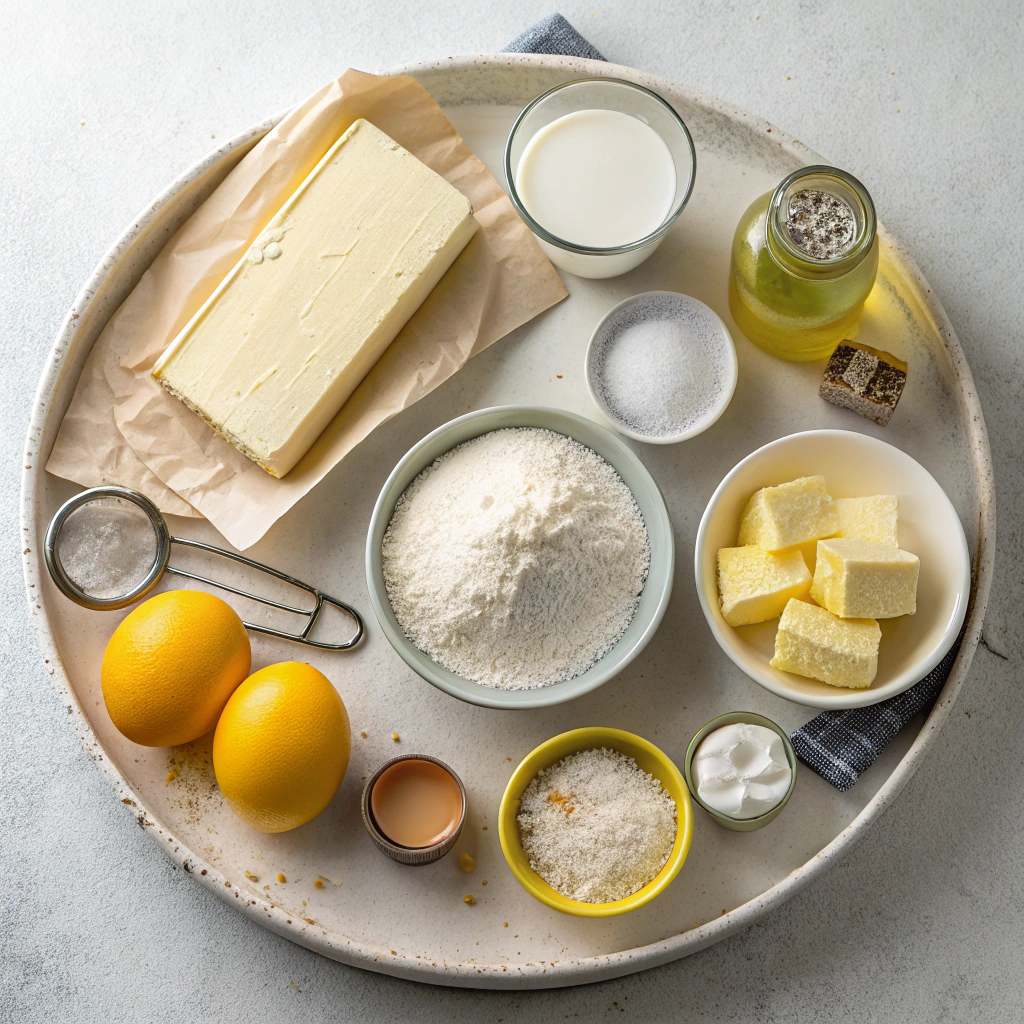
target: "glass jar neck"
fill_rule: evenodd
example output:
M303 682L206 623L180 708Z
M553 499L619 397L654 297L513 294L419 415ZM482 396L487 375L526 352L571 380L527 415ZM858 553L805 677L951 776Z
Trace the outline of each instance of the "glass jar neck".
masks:
M770 198L765 225L767 246L774 259L789 272L806 279L828 280L842 276L857 267L871 251L876 236L876 214L870 195L860 182L845 171L825 165L814 165L794 171L780 183ZM846 206L852 214L854 224L851 241L835 257L817 258L799 246L790 233L791 201L800 193L809 191L824 194Z

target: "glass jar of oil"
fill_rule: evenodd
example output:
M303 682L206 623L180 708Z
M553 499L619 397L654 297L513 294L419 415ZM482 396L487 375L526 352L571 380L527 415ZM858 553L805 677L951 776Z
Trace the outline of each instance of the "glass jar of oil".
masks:
M802 168L786 177L775 190L760 197L744 213L736 229L732 251L729 291L730 310L737 325L749 339L769 353L794 362L827 357L840 340L855 338L865 301L874 284L878 262L875 210L869 193L855 177L836 168L821 165Z

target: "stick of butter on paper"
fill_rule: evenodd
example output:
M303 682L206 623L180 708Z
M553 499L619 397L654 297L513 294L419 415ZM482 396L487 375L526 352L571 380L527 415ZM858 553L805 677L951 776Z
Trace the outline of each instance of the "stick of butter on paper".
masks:
M152 376L241 452L277 478L284 477L305 454L468 243L477 228L469 201L444 179L364 119L359 119L341 136L155 364Z

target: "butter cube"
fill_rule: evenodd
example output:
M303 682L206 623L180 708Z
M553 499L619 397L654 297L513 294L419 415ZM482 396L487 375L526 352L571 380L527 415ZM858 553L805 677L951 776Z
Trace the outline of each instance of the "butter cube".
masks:
M307 452L469 242L477 227L469 201L452 185L370 123L359 118L344 132L155 364L153 376L243 454L277 477L283 477Z
M917 556L889 545L858 539L833 539L818 541L816 567L810 593L812 598L835 615L845 618L890 618L915 613L920 560Z
M837 532L839 523L834 504L826 489L824 479L821 475L801 478L776 486L763 488L755 493L748 503L741 522L738 540L739 545L753 544L767 551L776 551L807 541L832 536Z
M892 495L879 495L868 497L834 499L839 519L838 537L848 539L861 539L898 547L898 499Z
M766 621L780 615L790 599L804 597L809 593L812 578L800 550L793 549L776 553L771 553L751 545L747 546L720 549L717 554L718 593L723 616L729 625L738 626Z
M876 676L881 631L877 622L870 618L841 619L825 609L797 600L790 600L782 614L775 642L775 653L770 663L775 669L817 679L830 685L851 688L867 688Z

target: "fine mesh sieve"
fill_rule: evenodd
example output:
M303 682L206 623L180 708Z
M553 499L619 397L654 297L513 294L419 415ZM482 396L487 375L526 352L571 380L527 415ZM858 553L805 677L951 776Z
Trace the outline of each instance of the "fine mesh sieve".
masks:
M197 541L170 536L166 521L153 502L135 490L115 485L86 489L65 502L50 521L44 540L44 558L48 571L61 592L80 605L93 610L121 609L150 593L165 572L193 580L306 619L302 632L293 633L249 622L242 622L247 629L326 650L348 650L358 645L364 634L364 621L354 608L299 580L243 556ZM315 600L314 608L298 608L168 565L172 543L225 557L309 593ZM342 643L335 644L311 639L310 634L325 604L331 605L351 617L356 627L354 635Z

